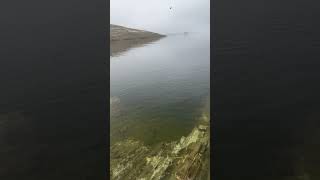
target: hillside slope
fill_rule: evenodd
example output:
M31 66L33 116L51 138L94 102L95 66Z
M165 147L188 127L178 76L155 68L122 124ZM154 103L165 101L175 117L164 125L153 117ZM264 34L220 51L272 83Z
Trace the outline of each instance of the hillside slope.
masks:
M110 28L110 41L129 40L142 39L151 38L164 37L164 35L147 31L134 29L116 25L112 25L111 23Z

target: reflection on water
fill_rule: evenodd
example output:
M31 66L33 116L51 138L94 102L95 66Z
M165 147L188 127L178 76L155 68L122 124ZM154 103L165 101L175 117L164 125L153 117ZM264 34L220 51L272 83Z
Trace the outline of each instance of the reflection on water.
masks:
M111 130L110 134L111 146L111 165L113 178L120 177L126 173L131 174L138 174L144 177L148 177L148 172L142 173L138 173L132 168L119 166L120 163L127 164L133 163L138 166L129 156L121 147L136 149L135 152L141 152L134 155L144 163L146 156L158 155L153 158L149 157L151 162L157 158L164 171L167 167L165 162L170 162L178 166L172 165L172 169L183 172L185 171L177 167L199 166L195 164L178 165L179 161L170 158L173 152L172 148L183 137L195 136L190 132L198 132L194 128L201 124L206 127L210 118L208 110L210 85L210 56L209 36L200 34L196 34L188 36L169 36L156 41L145 41L138 45L138 42L131 42L124 47L119 48L121 45L113 49L125 49L129 47L138 47L122 53L110 58L111 72L110 86L111 120ZM202 148L209 147L208 141L208 131L205 130L204 140L195 141L195 145L191 147L187 143L188 148L193 149L195 153ZM201 160L204 169L208 168L209 155L205 154L206 160ZM163 154L156 154L159 152L165 152L170 159L162 159ZM134 142L145 149L137 148ZM207 171L201 171L202 173L208 174ZM117 160L117 156L124 157ZM187 159L188 153L184 152ZM146 164L138 164L143 167ZM192 138L197 139L198 135Z
M111 97L116 98L121 102L118 106L121 107L121 114L116 118L111 119L112 122L111 127L115 126L120 122L126 121L126 125L130 127L131 130L137 132L131 134L144 139L155 136L149 143L156 142L157 138L160 140L168 140L171 138L177 138L187 134L194 125L194 120L199 110L200 105L204 98L208 96L209 92L209 49L208 38L195 35L195 37L174 36L165 38L150 44L144 44L146 47L134 49L121 56L111 58ZM164 138L164 136L156 136L157 133L164 133L163 128L167 130L164 135L169 138ZM147 136L148 132L154 133ZM111 137L113 132L111 129ZM152 128L151 132L149 128Z
M132 48L135 48L145 46L145 45L158 40L162 38L160 37L152 37L150 38L143 38L130 40L118 41L112 41L110 44L110 48L111 56L118 56L122 53Z

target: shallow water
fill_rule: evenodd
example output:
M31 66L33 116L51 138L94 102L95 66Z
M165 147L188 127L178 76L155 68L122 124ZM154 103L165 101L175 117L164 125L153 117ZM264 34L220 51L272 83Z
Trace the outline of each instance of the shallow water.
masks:
M152 145L164 141L171 141L180 139L181 136L189 134L199 117L205 102L210 92L210 55L209 36L202 34L191 34L186 36L182 35L169 36L134 48L110 58L110 96L113 100L111 104L111 144L119 140L130 137L141 140L148 145Z

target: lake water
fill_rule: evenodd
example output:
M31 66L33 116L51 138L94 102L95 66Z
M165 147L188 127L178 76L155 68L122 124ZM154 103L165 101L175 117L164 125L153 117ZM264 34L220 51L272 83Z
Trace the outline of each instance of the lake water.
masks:
M206 34L195 34L185 35L172 35L125 51L110 58L110 83L111 111L111 144L121 139L131 137L142 141L149 146L160 142L177 140L190 133L196 122L202 112L210 93L210 37Z

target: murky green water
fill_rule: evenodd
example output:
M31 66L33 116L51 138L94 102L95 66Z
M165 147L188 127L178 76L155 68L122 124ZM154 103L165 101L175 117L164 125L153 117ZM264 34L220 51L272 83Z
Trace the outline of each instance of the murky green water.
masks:
M114 57L110 57L110 63L111 67L110 76L110 96L112 100L111 107L111 144L119 140L130 137L141 140L148 145L152 145L164 141L170 141L177 140L186 135L189 134L203 110L204 105L210 93L210 52L209 35L203 34L191 34L186 36L182 35L169 36L156 41L145 44L136 48L132 48Z

